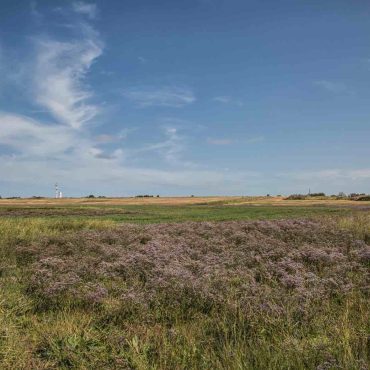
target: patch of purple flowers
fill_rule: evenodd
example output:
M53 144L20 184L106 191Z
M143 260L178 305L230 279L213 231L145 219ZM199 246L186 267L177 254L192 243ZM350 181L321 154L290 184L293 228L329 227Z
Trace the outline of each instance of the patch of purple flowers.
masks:
M110 297L119 300L124 305L147 307L163 303L170 307L180 306L204 310L222 304L247 310L252 308L275 315L288 308L285 302L294 301L299 305L301 312L312 301L336 294L345 294L356 286L367 286L369 277L368 264L370 257L370 247L363 243L354 241L350 234L340 232L331 224L326 225L307 220L247 221L159 224L142 226L124 224L110 231L82 231L55 238L45 239L25 253L26 245L17 249L19 259L26 254L28 260L34 261L29 265L30 278L27 284L29 293L51 302L67 297L71 301L84 302L88 304L100 304Z

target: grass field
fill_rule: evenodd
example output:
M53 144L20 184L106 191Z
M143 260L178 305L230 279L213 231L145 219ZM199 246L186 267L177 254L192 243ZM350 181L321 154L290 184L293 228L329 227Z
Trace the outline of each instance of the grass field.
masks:
M342 200L315 199L302 201L286 200L280 197L179 197L177 198L114 198L92 199L83 198L69 199L18 199L12 200L0 199L0 217L36 217L80 219L93 218L125 222L144 223L194 221L215 221L286 218L299 217L306 217L333 214L345 214L370 210L370 202L361 202Z
M368 369L370 358L369 276L370 258L370 210L366 203L337 200L286 201L281 198L213 197L194 198L62 199L0 200L0 369L273 369Z

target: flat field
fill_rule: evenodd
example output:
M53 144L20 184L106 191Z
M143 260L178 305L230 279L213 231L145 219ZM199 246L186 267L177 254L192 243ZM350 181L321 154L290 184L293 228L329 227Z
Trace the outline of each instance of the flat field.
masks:
M275 197L185 197L177 198L23 199L0 199L0 369L323 369L368 369L370 360L369 274L370 260L370 203L341 200L317 199L293 201Z
M0 199L0 217L13 218L35 217L53 220L59 217L65 219L87 219L108 220L120 222L147 223L191 221L215 221L286 218L341 214L345 214L370 211L370 202L363 202L344 200L318 199L304 200L286 200L281 197L187 197L155 198L75 198L55 199L51 198L43 199Z

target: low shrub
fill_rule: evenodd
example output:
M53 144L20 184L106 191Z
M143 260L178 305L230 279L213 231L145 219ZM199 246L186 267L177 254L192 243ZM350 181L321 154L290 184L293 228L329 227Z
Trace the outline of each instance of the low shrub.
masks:
M370 195L366 195L364 196L360 196L355 200L360 201L370 201Z
M287 200L303 200L307 199L307 195L297 194L292 194L285 198Z

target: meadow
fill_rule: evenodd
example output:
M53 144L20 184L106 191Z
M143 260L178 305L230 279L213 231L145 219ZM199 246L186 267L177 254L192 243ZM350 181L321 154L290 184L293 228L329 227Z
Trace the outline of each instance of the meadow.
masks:
M308 201L287 201L281 198L190 197L188 198L23 200L0 200L0 369L7 369L355 369L364 370L369 368L370 358L369 276L370 260L370 207L365 203L319 199Z

